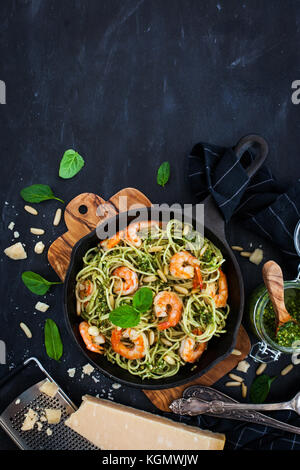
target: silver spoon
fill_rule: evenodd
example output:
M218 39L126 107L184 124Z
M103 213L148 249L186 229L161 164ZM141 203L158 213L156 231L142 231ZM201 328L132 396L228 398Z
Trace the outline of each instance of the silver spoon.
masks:
M286 410L290 410L294 411L300 415L300 392L298 392L296 396L291 400L286 402L269 404L227 403L221 401L215 400L208 402L203 402L194 397L186 398L188 399L183 398L176 400L171 403L170 408L173 412L177 414L193 416L208 413L222 413L228 410L250 410L263 411Z

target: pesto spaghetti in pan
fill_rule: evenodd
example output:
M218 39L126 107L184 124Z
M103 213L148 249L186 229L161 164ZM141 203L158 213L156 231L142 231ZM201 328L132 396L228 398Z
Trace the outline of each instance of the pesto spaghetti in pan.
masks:
M112 363L144 381L164 379L176 375L181 368L189 364L192 370L197 367L197 363L210 347L211 340L226 334L226 321L231 312L227 302L228 296L227 276L223 271L224 258L221 251L212 241L193 229L192 225L182 223L174 219L163 225L153 221L133 222L124 230L88 249L82 259L83 266L76 276L75 282L76 312L81 319L77 327L87 350L103 356Z

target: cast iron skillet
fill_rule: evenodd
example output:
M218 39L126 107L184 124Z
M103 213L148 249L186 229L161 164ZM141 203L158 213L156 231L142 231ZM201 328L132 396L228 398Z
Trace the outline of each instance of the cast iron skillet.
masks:
M196 364L188 364L180 368L177 374L172 377L163 378L158 380L152 379L141 379L107 360L106 357L87 350L79 333L78 325L82 319L76 315L76 301L74 293L77 273L82 269L82 259L87 250L97 245L99 241L95 230L77 242L73 249L69 266L64 285L64 311L68 329L83 353L87 358L98 370L111 379L133 387L145 389L158 389L175 387L193 380L205 373L217 363L223 360L234 348L243 313L244 303L244 290L242 276L237 261L226 240L225 233L225 226L223 218L211 196L204 200L205 208L205 221L204 234L209 239L220 249L226 261L222 267L228 278L230 312L226 325L227 333L211 339L207 350ZM259 153L247 170L248 175L252 176L258 169L265 159L268 152L268 146L264 139L256 135L250 135L241 139L235 149L239 159L250 146L259 145ZM119 229L120 218L118 214L115 218ZM134 218L128 213L128 222ZM195 219L193 214L192 222L195 227ZM108 225L106 220L102 225ZM163 217L168 211L164 210ZM150 207L146 213L150 214ZM172 217L177 216L173 212Z

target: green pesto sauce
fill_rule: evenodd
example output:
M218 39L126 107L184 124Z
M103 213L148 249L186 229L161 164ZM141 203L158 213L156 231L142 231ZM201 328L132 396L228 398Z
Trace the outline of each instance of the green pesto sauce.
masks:
M214 253L212 249L209 246L205 251L201 259L203 261L207 263L211 262L213 257L214 257Z
M271 339L281 346L287 347L291 347L293 342L297 340L300 340L300 289L289 288L285 290L285 303L287 310L293 319L299 322L299 324L292 322L288 322L280 327L276 337L276 319L275 314L272 303L269 301L266 306L263 313L263 322L266 332Z

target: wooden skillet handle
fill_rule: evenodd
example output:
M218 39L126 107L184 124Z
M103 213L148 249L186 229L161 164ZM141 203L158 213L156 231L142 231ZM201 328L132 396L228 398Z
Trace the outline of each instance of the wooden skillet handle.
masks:
M264 282L268 291L275 313L278 327L284 323L291 320L291 316L287 311L285 306L284 297L284 284L282 271L279 265L273 261L269 261L264 264L262 271L263 277Z
M64 279L68 268L73 247L77 241L86 235L95 228L98 224L120 212L125 212L131 209L139 207L147 207L151 206L151 202L145 195L135 188L125 188L106 200L93 193L82 193L70 201L65 208L64 218L68 231L63 234L53 242L48 251L48 259L52 267L56 272L62 281ZM81 213L81 208L86 209Z

